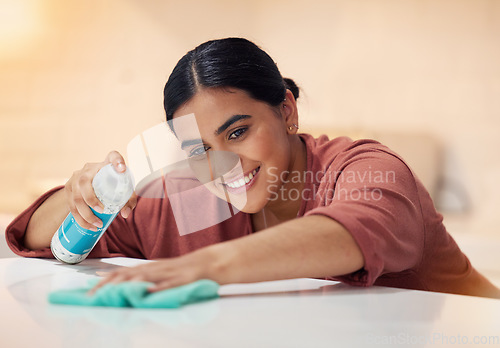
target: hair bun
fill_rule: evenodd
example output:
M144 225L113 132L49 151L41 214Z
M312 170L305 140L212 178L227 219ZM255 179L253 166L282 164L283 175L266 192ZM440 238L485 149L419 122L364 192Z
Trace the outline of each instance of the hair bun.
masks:
M289 78L283 78L284 82L286 88L291 91L295 99L298 99L299 97L299 88L293 80Z

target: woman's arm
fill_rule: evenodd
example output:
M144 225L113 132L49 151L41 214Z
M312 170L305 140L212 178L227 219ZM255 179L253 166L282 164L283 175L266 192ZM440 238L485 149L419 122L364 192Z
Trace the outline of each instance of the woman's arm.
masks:
M185 255L131 268L125 268L112 272L101 281L93 291L108 283L116 283L124 281L148 281L156 284L149 291L157 291L186 284L201 279L211 279L221 284L254 282L304 277L325 277L341 275L357 271L363 267L364 261L361 251L349 232L342 225L327 217L316 215L292 220L251 235L206 247Z
M217 250L212 275L213 279L221 284L253 282L293 278L310 277L318 278L341 275L355 272L363 267L364 261L361 251L349 232L341 225L330 218L319 215L315 215L292 220L255 234L213 246Z
M51 239L58 228L69 212L69 210L63 188L48 198L43 204L39 206L37 210L33 213L27 226L24 238L24 246L31 250L36 250L49 247Z

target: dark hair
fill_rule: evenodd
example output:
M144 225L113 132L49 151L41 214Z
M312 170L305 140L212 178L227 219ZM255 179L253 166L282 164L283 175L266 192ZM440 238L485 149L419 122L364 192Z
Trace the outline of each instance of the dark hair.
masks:
M173 70L164 88L164 107L168 121L172 120L173 115L178 108L193 97L200 88L233 87L244 91L257 100L265 102L273 106L277 106L284 100L287 88L291 91L296 99L299 97L299 89L293 80L282 77L275 63L270 56L251 41L241 38L227 38L205 42L194 49L181 58Z

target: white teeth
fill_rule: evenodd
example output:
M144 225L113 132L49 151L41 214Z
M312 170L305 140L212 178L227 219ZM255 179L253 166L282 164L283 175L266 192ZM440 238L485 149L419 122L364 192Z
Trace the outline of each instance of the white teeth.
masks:
M227 183L227 187L228 186L232 188L238 188L243 186L251 181L256 174L257 172L257 170L253 170L253 171L243 178L233 182Z

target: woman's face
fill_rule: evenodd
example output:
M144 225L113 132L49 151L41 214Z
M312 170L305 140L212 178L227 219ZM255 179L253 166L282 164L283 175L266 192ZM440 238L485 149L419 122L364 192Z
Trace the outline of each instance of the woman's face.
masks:
M211 191L222 198L243 196L247 202L242 206L236 205L239 210L249 213L256 213L270 202L270 197L275 197L281 183L279 179L281 173L287 170L291 172L293 164L291 160L293 151L290 139L292 133L287 128L292 123L297 123L297 113L294 99L290 92L287 93L287 101L278 107L272 107L266 103L251 98L246 92L236 89L201 89L197 94L174 113L174 128L185 152L190 156L203 155L205 151L207 160L220 158L219 154L230 152L236 154L240 161L239 169L226 170L223 178L215 178ZM195 116L189 127L179 127L183 118L190 114ZM236 156L227 155L232 168Z

